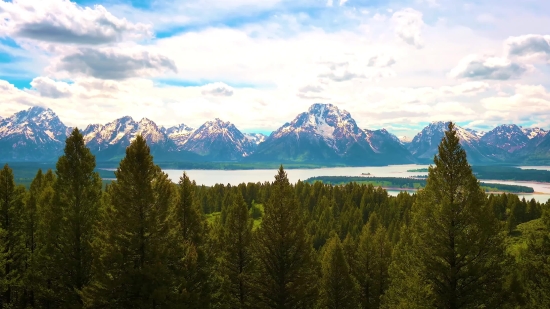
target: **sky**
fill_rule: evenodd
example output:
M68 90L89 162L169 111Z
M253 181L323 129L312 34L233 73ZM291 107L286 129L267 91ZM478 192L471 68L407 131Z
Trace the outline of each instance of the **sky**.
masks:
M413 136L431 121L452 120L465 127L485 131L501 124L513 123L527 127L536 126L550 130L550 0L496 0L474 1L440 0L387 1L375 0L104 0L39 0L0 1L0 117L6 117L35 105L51 108L65 124L82 128L92 123L104 124L127 115L137 120L146 117L166 127L183 123L194 128L215 117L233 123L244 132L270 132L291 121L313 103L330 103L348 111L360 127L366 129L385 129L399 136Z

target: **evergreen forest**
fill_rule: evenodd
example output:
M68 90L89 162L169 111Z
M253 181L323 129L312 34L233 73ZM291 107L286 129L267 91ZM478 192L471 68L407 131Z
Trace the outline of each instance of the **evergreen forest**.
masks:
M29 188L15 182L12 170L6 164L0 172L0 308L123 308L271 308L276 309L345 308L550 308L550 204L520 199L514 194L486 194L473 173L459 142L454 124L450 123L431 166L424 187L416 193L403 192L393 198L381 187L353 182L337 185L318 182L290 183L282 165L271 182L207 186L198 185L184 173L176 184L154 162L146 141L138 135L129 147L115 172L116 180L105 186L96 169L95 158L86 146L78 129L74 129L54 170L38 171Z

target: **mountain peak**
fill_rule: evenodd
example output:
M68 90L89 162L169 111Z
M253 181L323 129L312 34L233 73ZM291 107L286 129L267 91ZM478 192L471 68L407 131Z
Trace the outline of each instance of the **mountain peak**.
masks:
M61 151L68 133L68 129L51 109L38 106L34 106L26 110L18 112L10 117L0 120L0 149L7 150L2 154L4 159L24 161L29 159L48 158L53 154L55 156Z

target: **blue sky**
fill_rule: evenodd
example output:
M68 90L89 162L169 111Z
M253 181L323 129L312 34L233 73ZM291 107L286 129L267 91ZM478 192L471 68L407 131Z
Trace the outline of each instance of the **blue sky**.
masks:
M505 123L550 128L550 2L540 0L463 1L443 0L382 1L354 0L197 0L177 1L173 0L133 1L0 0L0 98L2 106L0 116L5 117L33 105L51 107L65 123L82 127L90 123L105 123L126 115L139 119L145 116L164 126L184 123L195 128L214 117L229 121L245 132L269 132L290 121L314 103L332 103L348 111L361 127L367 129L385 128L399 136L413 136L431 121L452 120L470 128L484 130Z

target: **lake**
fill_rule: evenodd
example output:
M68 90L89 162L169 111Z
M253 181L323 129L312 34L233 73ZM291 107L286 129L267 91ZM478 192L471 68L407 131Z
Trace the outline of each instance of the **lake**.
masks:
M287 169L286 172L291 183L317 176L359 176L363 173L369 173L375 177L405 177L421 175L427 175L427 172L408 172L406 170L426 168L430 165L420 165L410 164L408 165L397 165L370 167L343 167L329 168L307 169ZM195 180L197 184L211 186L218 183L236 185L241 183L273 181L274 177L277 173L277 169L258 169L254 170L186 170L187 174L191 180ZM520 198L524 197L529 200L532 198L540 202L547 202L550 198L550 183L523 182L494 180L482 180L483 182L492 183L497 183L528 186L533 188L536 193L532 194L519 194ZM172 170L168 169L164 170L173 181L177 182L183 173L183 170ZM529 167L525 166L524 169L533 168L550 170L550 167ZM391 195L397 195L400 191L391 190L387 192Z

